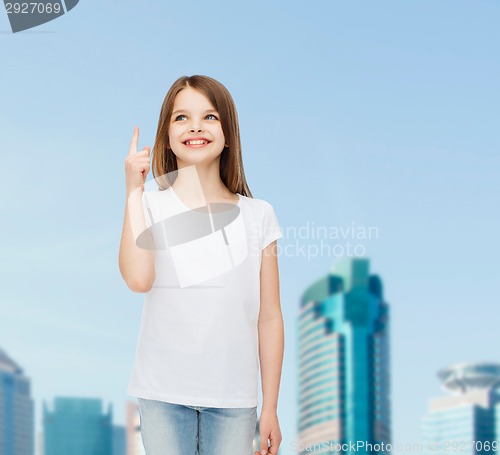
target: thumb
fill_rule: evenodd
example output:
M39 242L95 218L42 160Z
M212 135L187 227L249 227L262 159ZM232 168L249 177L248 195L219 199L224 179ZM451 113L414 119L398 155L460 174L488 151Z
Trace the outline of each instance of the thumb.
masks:
M266 442L261 442L261 449L260 454L263 455L267 455L268 453L268 449L267 440L266 438Z

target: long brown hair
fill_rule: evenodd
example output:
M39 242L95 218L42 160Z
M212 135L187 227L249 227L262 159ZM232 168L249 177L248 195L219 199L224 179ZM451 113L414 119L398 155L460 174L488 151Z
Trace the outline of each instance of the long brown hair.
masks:
M253 197L247 184L243 167L241 146L238 117L235 105L231 95L224 85L210 77L201 75L181 76L173 84L166 95L161 109L152 157L152 169L153 175L161 190L168 188L176 180L172 176L177 174L177 163L175 154L169 147L169 139L168 132L175 99L178 93L186 87L192 87L206 96L220 116L221 123L226 145L221 153L220 162L220 175L221 179L229 190L234 193L239 193L245 196Z

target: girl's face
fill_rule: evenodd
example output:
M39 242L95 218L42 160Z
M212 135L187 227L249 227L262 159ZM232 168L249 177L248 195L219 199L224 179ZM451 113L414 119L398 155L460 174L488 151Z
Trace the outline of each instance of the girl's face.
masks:
M208 99L199 91L190 87L186 87L178 93L175 99L169 127L169 138L170 146L179 161L189 164L209 163L220 155L225 145L225 140L219 114L213 107Z

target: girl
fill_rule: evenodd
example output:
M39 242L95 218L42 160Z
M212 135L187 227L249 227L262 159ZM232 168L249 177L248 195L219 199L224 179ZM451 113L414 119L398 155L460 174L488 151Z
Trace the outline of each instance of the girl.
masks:
M169 90L162 105L152 157L152 169L158 189L145 191L146 177L150 169L150 147L137 151L139 130L135 128L125 165L127 198L119 259L120 272L128 287L145 295L134 366L127 392L138 399L143 443L148 455L250 455L256 428L256 410L258 402L258 371L260 362L263 401L259 424L261 447L253 454L277 454L282 438L277 415L277 407L284 346L283 320L280 307L277 241L282 235L273 207L265 200L253 198L246 182L243 166L237 112L231 95L221 83L209 77L196 75L180 77Z

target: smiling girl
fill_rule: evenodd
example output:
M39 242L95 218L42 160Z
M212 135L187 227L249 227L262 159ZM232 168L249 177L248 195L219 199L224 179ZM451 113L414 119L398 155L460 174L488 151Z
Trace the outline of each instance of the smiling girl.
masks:
M267 201L252 197L244 174L237 112L231 95L221 83L208 76L180 77L170 88L162 105L151 162L157 190L145 191L146 177L150 169L150 147L138 151L139 129L135 128L125 165L126 179L126 204L119 258L120 273L131 291L145 293L144 303L134 365L127 392L138 399L142 439L147 455L193 454L208 455L250 455L256 428L256 413L258 402L258 375L260 363L263 401L259 424L261 444L259 453L276 455L282 439L277 413L278 396L284 349L284 333L280 301L277 240L283 236L273 208Z

